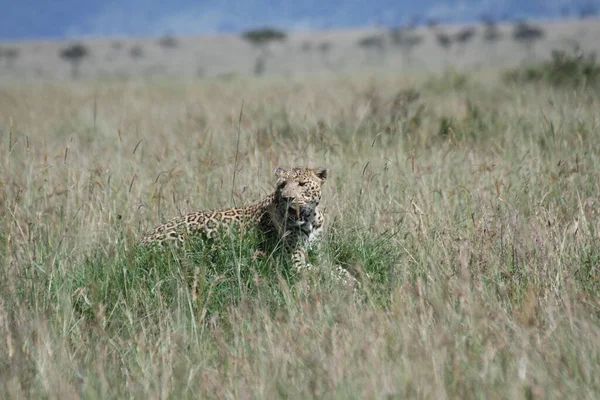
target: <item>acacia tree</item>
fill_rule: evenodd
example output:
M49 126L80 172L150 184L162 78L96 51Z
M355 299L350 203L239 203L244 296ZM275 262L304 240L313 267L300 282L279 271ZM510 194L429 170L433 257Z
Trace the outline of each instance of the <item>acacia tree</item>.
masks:
M457 32L455 35L454 39L458 46L458 52L460 52L464 51L464 47L472 40L475 35L476 31L475 28L471 27L465 27Z
M158 43L162 48L169 49L177 48L179 46L179 42L176 37L175 37L171 35L165 35L158 40Z
M513 35L514 40L524 46L528 55L528 58L531 60L535 58L534 47L535 43L544 37L544 31L540 28L523 21L517 23L514 28Z
M502 32L498 28L494 20L490 19L483 19L482 21L484 25L484 29L482 37L483 41L488 45L487 48L493 53L495 53L496 44L502 37Z
M271 28L261 28L247 31L242 34L242 38L258 49L258 53L254 68L254 74L258 76L264 73L266 61L269 55L270 55L268 47L271 42L283 42L287 37L285 32Z
M308 40L304 40L306 41L303 41L300 47L300 49L306 56L308 63L308 68L310 69L312 68L313 60L313 43Z
M422 36L417 34L410 28L401 28L392 29L390 32L391 40L394 45L398 46L400 50L407 65L410 65L412 62L412 53L413 49L422 43Z
M80 43L76 43L69 46L59 51L59 55L60 57L71 64L71 74L73 79L76 79L79 75L79 70L81 63L89 54L87 47Z
M367 59L369 60L373 58L372 56L376 57L379 61L383 60L385 53L385 47L383 35L378 34L363 37L357 42L358 46L366 50Z
M144 56L144 52L142 47L138 44L136 44L129 50L129 54L131 58L137 61L143 58Z
M425 25L431 30L436 30L439 25L439 21L438 20L434 18L429 18L431 19L426 20Z
M449 35L443 32L438 32L436 35L436 40L439 46L445 51L446 55L446 66L448 63L448 54L450 50L453 43L452 37Z
M498 28L496 24L493 20L489 20L491 21L485 21L484 23L485 29L484 27L483 38L486 42L494 43L501 39L502 37L502 33Z
M14 47L10 47L6 48L0 48L0 58L4 58L6 67L10 69L14 66L14 63L18 57L20 53L18 48Z
M329 68L330 64L330 60L329 55L332 48L332 43L328 41L324 41L320 43L317 47L321 56L322 63Z
M300 47L301 51L307 53L311 52L312 48L313 50L313 44L309 41L307 40L303 42L302 43Z

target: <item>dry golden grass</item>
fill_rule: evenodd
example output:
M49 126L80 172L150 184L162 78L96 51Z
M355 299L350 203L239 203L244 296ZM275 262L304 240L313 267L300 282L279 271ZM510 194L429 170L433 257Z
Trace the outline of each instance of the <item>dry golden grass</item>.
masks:
M0 262L0 385L2 397L295 398L597 398L600 392L600 300L600 187L599 100L597 92L559 91L543 87L506 87L487 72L484 76L443 75L436 78L361 76L315 81L243 80L224 83L36 85L0 88L1 131L0 154ZM341 262L356 272L368 272L360 299L325 279L315 282L288 277L275 262L247 261L253 243L242 242L210 259L180 256L152 258L134 245L142 231L161 220L186 211L246 204L271 190L275 166L325 165L331 173L324 192L329 227L318 262L325 269ZM227 272L242 267L255 269L245 277Z

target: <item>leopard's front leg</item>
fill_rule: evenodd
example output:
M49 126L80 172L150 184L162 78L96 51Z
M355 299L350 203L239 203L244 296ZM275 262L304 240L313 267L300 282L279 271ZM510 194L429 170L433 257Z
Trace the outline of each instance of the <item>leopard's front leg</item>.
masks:
M288 237L286 241L286 249L292 258L292 265L295 271L302 274L305 271L314 272L315 268L307 259L307 251L309 246L315 243L309 238ZM356 288L361 285L360 284L357 279L347 270L341 266L337 266L328 272L334 281L339 282L345 285L350 285Z
M298 235L290 232L285 238L285 243L284 241L285 249L287 254L291 255L292 265L293 268L296 272L301 273L304 271L311 271L315 268L308 262L307 257L307 249L306 247L307 241L303 239L298 237Z

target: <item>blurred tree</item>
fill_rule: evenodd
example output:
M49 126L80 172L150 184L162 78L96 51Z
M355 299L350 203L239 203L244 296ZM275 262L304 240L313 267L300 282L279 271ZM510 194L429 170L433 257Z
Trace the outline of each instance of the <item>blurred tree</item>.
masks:
M426 21L426 26L430 29L432 30L437 29L438 25L439 27L439 22L438 20L434 18L431 18Z
M413 49L422 43L423 37L415 33L413 29L400 27L391 30L390 33L392 43L400 48L400 50L407 65L412 65L412 53Z
M580 18L580 19L584 19L597 16L598 14L598 5L591 1L586 3L581 6L578 13Z
M264 45L274 41L284 41L287 37L286 33L276 29L270 28L259 28L261 29L250 30L243 33L243 38L249 41L253 44L258 45Z
M171 35L166 35L162 37L158 40L159 47L160 46L165 49L171 49L176 48L179 46L179 42L176 37L175 37Z
M79 69L82 61L89 56L89 50L83 44L79 43L75 43L59 51L59 55L60 57L71 64L71 75L73 79L77 79L80 73Z
M7 68L12 69L17 58L18 58L20 54L20 50L18 48L14 47L9 47L5 48L0 48L0 58L4 58L6 60L5 64Z
M483 26L495 25L495 22L494 18L487 14L482 14L479 18L479 20Z
M502 33L498 28L496 24L492 22L486 25L485 26L483 34L483 38L485 41L493 44L500 40L502 37Z
M307 67L310 71L311 70L313 66L313 60L314 46L312 42L308 40L306 40L301 43L300 48L301 52L305 55L307 62Z
M303 42L302 43L300 47L300 48L302 52L310 52L313 48L313 46L311 42L307 40Z
M258 76L264 73L266 61L269 55L268 45L273 42L282 42L286 40L287 36L285 32L272 28L263 28L246 31L242 34L242 38L250 43L254 46L259 49L259 53L255 62L254 70L254 74Z
M484 26L484 30L482 38L487 45L487 49L493 53L495 53L496 49L496 45L498 41L502 38L502 32L498 28L494 20L490 18L491 19L483 19L482 17L482 22Z
M327 53L331 50L332 46L331 42L327 41L322 41L318 46L319 51L323 53Z
M531 60L535 58L534 47L535 43L544 37L544 31L540 28L529 24L525 21L521 21L516 24L514 28L513 35L514 40L521 44L525 47L529 59Z
M130 49L129 54L131 58L137 61L138 60L144 57L144 52L142 47L138 44L136 44Z
M441 32L440 32L436 34L436 39L440 47L441 47L446 50L450 48L452 44L452 40L451 36L445 33Z
M463 51L465 46L472 40L475 35L476 31L476 29L472 27L464 27L455 34L455 41L458 45L458 51L461 52Z
M449 50L450 50L453 43L453 41L451 36L443 32L438 32L436 35L436 40L439 46L445 51L446 55L446 64L447 66L449 62L448 57Z
M330 62L329 55L331 50L333 46L332 46L331 42L327 41L322 41L324 42L319 43L318 47L317 47L321 55L321 60L324 65L328 67L330 67Z
M367 58L368 61L375 57L380 61L384 58L385 52L385 47L383 35L377 34L365 36L357 41L358 46L366 50Z

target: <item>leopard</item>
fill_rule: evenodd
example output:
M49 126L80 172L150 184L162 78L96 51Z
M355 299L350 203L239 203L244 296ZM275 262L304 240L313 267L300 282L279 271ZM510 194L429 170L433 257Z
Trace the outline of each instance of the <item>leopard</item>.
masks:
M198 211L175 217L168 221L155 227L144 234L141 240L142 245L163 248L169 243L180 245L200 235L212 239L216 238L219 232L234 226L240 226L242 230L255 228L267 237L279 242L284 253L291 258L291 266L297 272L302 273L316 269L308 260L307 254L310 247L319 241L324 228L324 213L321 205L322 187L328 176L328 170L324 167L297 167L287 168L277 167L274 172L277 178L274 190L265 197L245 207ZM338 281L348 284L356 284L356 280L347 270L340 266L330 273Z

